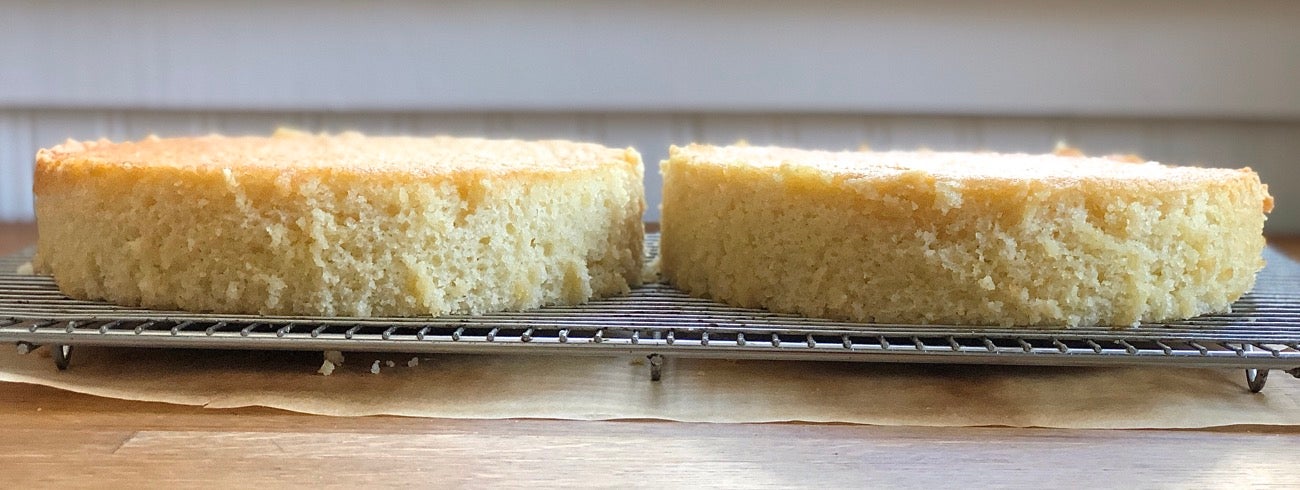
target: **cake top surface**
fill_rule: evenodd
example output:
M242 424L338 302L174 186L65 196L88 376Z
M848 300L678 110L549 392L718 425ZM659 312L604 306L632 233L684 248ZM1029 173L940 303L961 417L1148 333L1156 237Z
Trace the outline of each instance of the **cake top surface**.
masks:
M497 140L443 136L427 137L371 137L352 132L333 135L317 135L282 129L270 137L229 137L216 135L174 138L151 137L140 141L115 143L105 140L82 142L72 141L38 152L37 162L46 165L74 164L163 167L202 170L259 169L276 171L323 170L365 173L401 173L423 175L447 174L465 171L502 172L590 169L613 162L639 163L639 156L631 149L614 149L595 144L556 140L541 141Z
M1127 156L1086 157L1069 150L1056 154L1012 154L988 152L876 151L839 152L756 146L715 146L694 144L684 147L674 147L671 151L672 157L715 165L763 168L798 167L849 177L888 177L910 172L922 172L938 178L957 180L975 179L1068 181L1073 180L1119 180L1173 183L1180 181L1199 182L1238 178L1245 172L1253 174L1249 169L1229 169L1171 166Z

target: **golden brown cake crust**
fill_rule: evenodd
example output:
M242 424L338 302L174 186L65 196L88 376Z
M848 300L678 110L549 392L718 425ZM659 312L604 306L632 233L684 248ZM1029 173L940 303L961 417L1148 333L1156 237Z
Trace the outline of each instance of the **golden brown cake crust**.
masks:
M135 142L73 141L37 151L37 172L76 171L78 167L105 167L117 172L134 166L208 172L237 168L243 175L273 174L282 178L308 174L360 177L377 174L387 178L427 179L431 177L477 178L563 171L589 171L609 162L621 161L629 165L639 161L639 155L628 149L613 149L594 144L558 140L542 141L496 140L442 136L432 137L370 137L354 132L332 135L280 130L272 137L229 137L217 135L174 138L149 138ZM37 193L45 179L36 181Z
M774 170L778 172L795 171L819 175L826 180L839 182L847 186L872 185L882 180L907 178L909 174L922 175L934 180L987 183L993 189L1022 186L1074 188L1081 186L1093 188L1159 192L1196 188L1224 181L1237 185L1258 181L1258 175L1249 168L1231 169L1173 166L1138 159L1132 155L1113 157L1088 157L1074 153L1046 155L960 152L906 151L872 152L837 152L754 146L733 146L723 147L694 144L670 149L670 161L691 161L716 165ZM1271 208L1271 197L1264 201Z

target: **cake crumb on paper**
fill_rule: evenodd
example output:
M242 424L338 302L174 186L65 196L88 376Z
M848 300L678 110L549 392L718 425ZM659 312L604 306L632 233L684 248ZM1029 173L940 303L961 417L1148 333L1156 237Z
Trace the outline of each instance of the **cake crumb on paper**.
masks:
M395 362L391 360L387 360L389 361L385 361L385 366L391 368L396 366Z
M17 267L15 273L19 275L34 275L34 268L31 262L27 262Z
M643 283L649 284L658 283L662 280L660 256L656 255L655 257L643 264L643 268L641 274Z
M412 357L411 359L407 361L406 366L407 364L407 367L413 368L419 365L419 358L417 357Z
M322 375L326 376L330 376L334 371L336 367L335 363L331 362L329 359L325 359L320 367L317 372Z
M379 374L381 371L380 362L379 360L375 360L372 365L369 371L373 374Z
M344 364L345 358L343 354L339 351L330 350L332 351L324 351L324 359L336 365L340 365Z

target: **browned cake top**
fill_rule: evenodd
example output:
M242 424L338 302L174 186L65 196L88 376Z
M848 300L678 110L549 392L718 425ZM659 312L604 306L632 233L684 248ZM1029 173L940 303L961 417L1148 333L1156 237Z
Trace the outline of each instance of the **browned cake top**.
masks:
M918 174L954 183L977 181L1011 182L1029 181L1048 186L1074 186L1086 181L1091 187L1110 187L1158 189L1195 188L1210 184L1242 180L1259 181L1251 169L1230 169L1177 166L1117 157L1089 157L1066 154L1011 154L986 152L885 151L836 152L753 146L726 146L690 145L671 149L674 157L699 164L729 166L756 170L778 168L801 173L811 172L832 180L871 182ZM1273 207L1270 197L1263 204L1266 211Z
M318 171L365 174L448 175L466 172L487 173L582 170L612 163L631 164L640 160L632 150L614 149L594 144L555 140L546 141L496 140L442 136L432 137L369 137L356 133L317 135L281 130L271 137L228 137L215 135L177 138L148 138L140 141L115 143L106 140L82 142L72 141L38 152L37 163L43 166L84 166L149 167L220 171L230 169L245 171L309 172Z

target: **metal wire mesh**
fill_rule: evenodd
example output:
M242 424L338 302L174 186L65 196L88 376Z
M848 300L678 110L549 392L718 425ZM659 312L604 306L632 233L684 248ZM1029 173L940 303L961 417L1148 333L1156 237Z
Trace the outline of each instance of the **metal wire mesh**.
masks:
M202 314L141 309L70 299L60 293L50 277L15 274L15 270L30 258L27 253L0 259L0 340L40 344L166 347L431 352L572 354L608 355L634 353L698 357L807 359L857 361L1080 365L1142 364L1290 369L1300 367L1300 265L1271 249L1264 252L1268 265L1260 274L1255 289L1236 303L1231 313L1203 316L1184 321L1119 329L1100 327L1068 328L995 328L949 325L862 324L808 318L733 307L689 296L665 284L650 284L621 297L598 300L579 306L541 308L533 311L430 318L332 318ZM657 253L657 236L650 235L648 253Z

